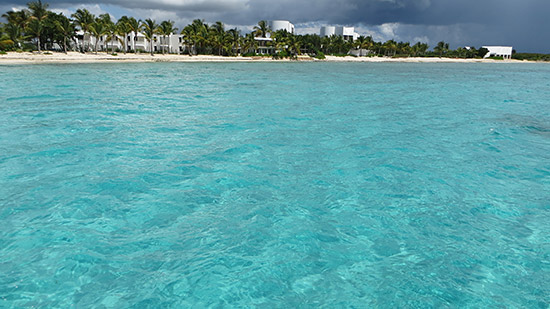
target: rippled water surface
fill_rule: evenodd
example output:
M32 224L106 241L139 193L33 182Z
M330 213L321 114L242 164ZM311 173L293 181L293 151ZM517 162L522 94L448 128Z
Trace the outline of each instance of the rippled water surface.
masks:
M515 307L548 308L550 301L550 64L401 64L293 63L175 64L174 63L0 66L0 307L136 307L247 307L280 308L303 307L438 307Z

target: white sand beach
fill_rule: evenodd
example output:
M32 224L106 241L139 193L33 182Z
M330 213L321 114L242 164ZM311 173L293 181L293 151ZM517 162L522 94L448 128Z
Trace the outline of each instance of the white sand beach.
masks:
M418 63L530 63L530 61L510 60L474 59L432 58L411 57L407 58L373 57L354 57L350 56L344 57L328 56L323 60L314 59L308 56L299 56L297 60L275 60L269 57L233 57L202 55L193 56L172 54L168 55L156 54L152 56L149 54L123 54L113 55L106 53L87 53L85 54L76 52L62 53L51 53L9 52L0 56L0 65L30 64L51 63L88 63L111 62L243 62L281 62L295 61L320 62L395 62Z

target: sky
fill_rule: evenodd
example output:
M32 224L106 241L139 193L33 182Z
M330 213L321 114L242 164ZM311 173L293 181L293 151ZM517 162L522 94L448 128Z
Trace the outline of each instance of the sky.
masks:
M314 0L118 0L45 0L50 6L51 10L69 15L79 8L86 8L95 14L109 13L115 18L125 15L133 16L137 18L152 18L158 21L172 19L180 29L195 19L203 19L207 22L223 21L227 27L237 27L245 32L249 31L260 20L288 20L295 24L297 34L319 33L319 28L324 25L354 26L360 35L372 35L375 40L382 41L393 39L397 41L422 42L427 43L432 47L442 40L450 43L452 49L462 46L501 45L513 46L519 52L533 52L550 53L550 0ZM29 0L0 0L0 12L23 8Z

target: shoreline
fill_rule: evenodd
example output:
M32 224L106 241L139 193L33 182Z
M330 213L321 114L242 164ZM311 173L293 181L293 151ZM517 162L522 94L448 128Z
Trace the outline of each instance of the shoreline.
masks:
M392 62L405 63L504 63L508 64L513 63L546 63L537 61L517 60L469 59L451 58L414 57L402 58L378 57L356 57L350 56L344 57L328 56L323 60L315 59L308 56L299 56L297 60L283 59L273 59L269 57L244 57L240 56L236 57L223 56L201 55L194 56L169 54L165 55L159 54L152 56L149 54L121 54L114 56L108 53L88 53L84 54L77 52L70 52L66 54L58 52L52 52L39 54L27 52L10 52L0 56L0 65L41 64L99 63L136 63L159 62L356 62L379 63L383 62L388 63Z

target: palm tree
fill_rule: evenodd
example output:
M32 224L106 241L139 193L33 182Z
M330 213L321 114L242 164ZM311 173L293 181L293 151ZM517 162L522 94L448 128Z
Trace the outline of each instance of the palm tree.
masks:
M195 44L194 38L195 36L194 29L192 25L188 25L180 32L183 36L184 41L181 43L187 46L188 51L190 58L192 55L192 48Z
M271 34L271 38L274 40L270 42L267 42L269 47L270 46L274 47L277 52L288 49L288 32L281 30L279 30Z
M253 50L255 52L258 47L258 43L255 39L255 37L254 33L248 33L245 38L243 38L242 44L241 49L242 47L242 54L244 50L244 53L251 51L249 50Z
M114 52L114 43L113 41L118 39L116 32L116 28L109 14L101 14L98 18L103 25L105 29L104 34L106 37L104 42L104 46L103 50L106 51L108 50L108 42L111 42L111 50L113 54Z
M313 34L307 34L305 35L299 36L297 37L300 41L302 45L302 48L306 50L304 51L309 54L317 54L317 52L321 50L322 46L321 45L321 38L319 35Z
M84 34L83 41L81 45L81 46L83 52L87 50L87 49L84 45L84 38L86 34L90 34L91 36L91 32L90 29L95 20L95 16L92 14L86 9L78 9L75 13L70 16L74 19L74 23L82 30Z
M7 42L3 45L15 45L20 48L24 30L25 30L29 21L29 18L27 10L22 10L18 11L13 11L7 12L2 15L8 22L4 27L4 32L8 35L10 42L5 41Z
M341 54L342 54L344 49L345 49L345 43L346 43L342 36L334 35L333 34L330 38L330 48L332 52L332 53Z
M126 54L128 49L128 43L127 41L128 35L131 31L130 26L129 28L128 22L129 18L127 16L123 16L117 21L116 26L116 30L117 34L123 37L124 50L124 54Z
M23 30L25 26L29 19L28 12L25 10L21 10L19 11L10 11L3 14L2 13L2 17L6 19L8 22L8 24L12 24L17 25Z
M98 48L98 44L99 42L102 38L104 36L108 33L108 29L106 25L102 19L98 18L97 18L94 23L90 26L90 31L91 33L95 38L94 52L97 54Z
M376 50L376 55L380 56L382 54L383 44L380 42L373 42L373 49Z
M154 37L158 32L158 25L154 20L150 19L146 19L141 25L141 29L142 29L145 36L149 41L150 43L150 50L151 56L154 56L153 43Z
M4 38L4 27L7 26L0 22L0 45L12 45L13 43L13 41L6 38L5 36ZM9 42L7 41L9 40Z
M257 26L254 26L253 30L255 30L253 32L256 37L259 37L266 38L268 33L271 33L271 30L268 25L267 21L263 20L259 21Z
M440 57L449 50L449 44L444 42L445 41L441 41L440 43L439 41L436 47L434 47L434 51L438 53Z
M10 11L5 13L0 16L4 18L8 21L4 25L3 30L7 36L7 37L2 38L0 34L0 38L1 40L0 45L4 46L4 48L8 46L15 45L20 48L21 44L20 42L22 38L24 29L25 29L29 18L26 10L21 10L19 11Z
M290 54L294 57L301 54L301 42L295 38L297 37L291 34L288 38L287 41L287 47Z
M429 48L428 44L423 43L419 42L412 46L412 51L415 56L417 56L420 54L424 54L427 50Z
M64 53L67 54L67 39L71 40L75 37L76 31L74 24L67 18L66 17L64 18L56 21L56 27L59 32L63 38L64 48Z
M47 18L49 13L47 9L48 8L48 4L40 2L42 1L40 0L28 3L28 7L30 11L30 18L32 23L28 29L35 37L37 41L37 46L39 54L41 51L41 46L40 37L42 33L44 26L43 22Z
M354 42L356 46L359 50L359 56L362 57L362 50L365 49L369 50L372 44L372 37L368 36L367 37L361 36L359 36L357 40Z
M383 44L383 46L386 50L386 55L391 55L393 51L393 55L395 55L397 50L397 43L393 40L389 40Z
M227 38L225 31L225 27L223 23L219 21L218 21L210 27L211 40L212 46L218 50L218 55L221 55L223 49L228 41Z
M397 50L398 54L406 55L410 55L411 53L411 49L410 42L399 42L397 45Z
M18 47L22 46L21 45L20 41L21 41L23 34L22 30L24 30L16 24L10 23L6 23L3 29L11 43L7 45L9 45L13 44L17 46Z
M141 28L141 20L137 20L133 17L129 17L131 18L128 18L127 23L128 27L133 34L134 35L133 40L133 51L136 52L137 52L136 47L136 41L138 37L138 33L140 32Z
M237 28L233 28L233 29L228 30L228 40L231 46L231 53L237 55L238 55L239 51L240 37L240 32Z
M199 19L195 19L190 26L192 27L191 33L193 37L192 37L195 47L197 53L204 53L207 45L209 41L209 28L208 24L204 23L204 21Z
M329 52L330 41L330 37L326 36L320 39L320 48L323 53L328 54Z
M166 36L169 36L173 34L178 31L178 29L174 27L174 22L170 20L166 21L162 21L158 29L161 36L162 35L163 37L163 41L162 46L163 54L165 54L165 45L168 45L166 41Z
M6 49L14 45L15 44L14 40L13 40L9 38L9 33L6 37L4 34L5 29L4 28L9 26L13 26L12 24L8 24L2 25L4 24L0 23L0 50L2 49Z
M108 24L107 25L107 36L106 40L109 42L111 42L111 53L114 54L115 52L115 43L120 41L119 32L117 27L116 24L112 23Z
M40 36L44 30L43 23L38 20L34 19L31 19L27 25L25 29L25 33L28 35L26 37L29 39L35 38L37 43L37 48L39 53L41 52L40 41Z

